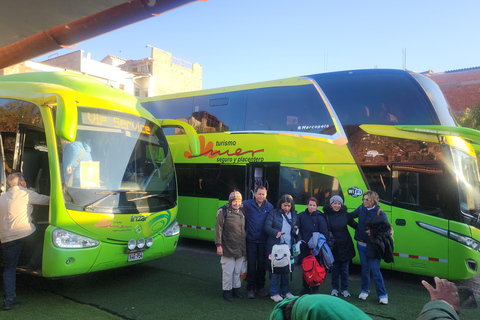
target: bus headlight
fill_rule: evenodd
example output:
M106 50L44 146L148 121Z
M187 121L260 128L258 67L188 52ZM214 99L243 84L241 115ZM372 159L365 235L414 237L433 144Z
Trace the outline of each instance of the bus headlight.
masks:
M146 245L148 248L152 246L153 244L153 237L148 237L146 241Z
M162 232L166 237L170 237L173 236L178 235L180 231L178 222L175 220Z
M143 249L145 245L145 239L143 238L139 238L137 242L137 246L139 249Z
M480 253L480 242L474 239L454 232L450 232L450 239L452 239L476 251L479 251Z
M95 247L99 245L99 241L83 236L61 229L55 229L52 234L53 242L54 246L58 248L75 249L80 248L84 248Z
M136 246L136 240L134 239L130 239L128 242L127 246L129 250L134 250Z

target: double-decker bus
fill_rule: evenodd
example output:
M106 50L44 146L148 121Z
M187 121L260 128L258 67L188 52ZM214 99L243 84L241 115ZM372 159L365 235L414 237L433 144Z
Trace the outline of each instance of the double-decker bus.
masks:
M479 176L475 150L480 136L477 131L459 127L439 87L427 77L409 71L376 69L325 73L266 82L141 99L141 104L156 117L177 119L191 124L200 135L201 151L199 156L194 156L180 129L166 131L176 165L179 188L179 221L182 236L213 241L216 211L228 198L228 193L233 189L240 190L247 199L252 198L254 187L262 185L267 188L269 201L275 205L280 195L287 193L293 195L296 205L304 205L309 197L315 197L325 206L332 195L341 195L350 211L360 205L363 193L368 189L376 191L394 230L395 262L381 267L412 273L455 279L472 278L480 272Z
M179 228L177 220L177 187L173 161L162 127L181 125L189 134L193 148L198 150L198 137L193 129L183 122L156 119L144 109L133 96L86 76L63 72L43 73L39 72L11 75L0 77L0 173L1 193L7 191L6 178L11 173L22 172L27 182L27 187L51 197L49 207L36 206L32 217L36 225L43 260L35 266L28 263L34 250L23 250L19 266L20 270L48 277L63 277L119 267L163 257L174 253L178 240ZM76 144L81 153L66 152ZM66 164L68 157L74 164ZM70 173L67 167L74 168Z

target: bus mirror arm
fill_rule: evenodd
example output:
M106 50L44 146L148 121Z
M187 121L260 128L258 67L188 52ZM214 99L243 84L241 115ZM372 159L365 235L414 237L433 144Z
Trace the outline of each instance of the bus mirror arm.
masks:
M56 119L56 133L59 137L68 141L75 141L77 128L77 122L78 118L76 102L72 99L69 99L60 95L55 94L57 106Z
M187 136L191 150L193 155L196 156L200 155L200 144L198 135L194 128L190 125L189 124L182 121L176 120L166 119L162 119L164 120L157 120L158 124L163 128L168 128L177 127L182 128L185 132Z

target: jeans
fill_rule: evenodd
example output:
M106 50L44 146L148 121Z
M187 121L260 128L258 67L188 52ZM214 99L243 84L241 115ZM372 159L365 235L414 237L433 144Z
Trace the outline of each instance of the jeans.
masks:
M383 277L380 270L380 265L381 259L371 259L367 257L366 252L359 248L358 248L361 264L362 269L361 274L361 292L370 293L370 272L372 275L375 283L377 296L380 299L388 297L384 282Z
M266 262L266 243L256 243L246 242L247 256L247 291L252 291L261 289L265 286Z
M11 242L2 243L3 256L4 266L3 278L4 290L4 300L13 300L16 296L16 270L19 260L23 242L23 238L18 240L10 241Z
M341 262L337 261L334 261L332 271L331 270L332 276L332 280L331 285L333 290L334 289L339 290L339 278L341 281L341 291L344 291L348 289L348 281L349 265L349 261L345 261Z
M282 294L284 295L290 292L290 288L289 281L290 273L286 273L282 274L273 274L271 275L270 284L270 295L273 296ZM280 283L280 293L279 290L279 281Z

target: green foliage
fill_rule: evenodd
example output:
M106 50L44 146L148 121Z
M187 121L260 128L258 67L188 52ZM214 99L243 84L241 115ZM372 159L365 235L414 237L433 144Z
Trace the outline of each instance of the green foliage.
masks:
M472 128L478 130L480 130L480 103L477 103L472 109L468 108L466 109L464 114L459 119L460 124L464 127Z

